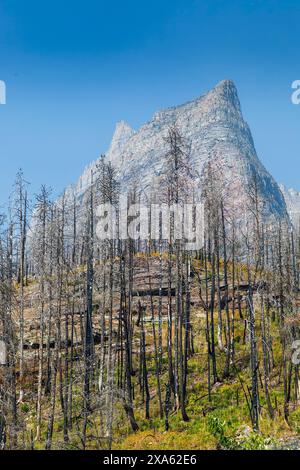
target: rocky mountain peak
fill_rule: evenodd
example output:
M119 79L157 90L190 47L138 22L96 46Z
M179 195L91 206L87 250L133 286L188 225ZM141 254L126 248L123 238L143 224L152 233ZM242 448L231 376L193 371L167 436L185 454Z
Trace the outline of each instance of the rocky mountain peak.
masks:
M218 83L211 91L210 93L213 94L217 94L223 98L223 99L228 101L239 107L239 101L237 89L233 81L226 79L228 80L223 80Z
M242 115L237 89L231 80L223 80L206 94L186 103L159 111L152 118L137 130L133 130L128 124L122 121L117 124L110 147L106 155L107 159L115 166L119 174L121 186L125 192L133 183L138 181L145 194L150 192L159 185L160 178L164 170L164 162L167 151L165 138L168 132L169 126L175 123L185 140L189 146L190 159L195 171L199 176L199 184L201 188L201 175L209 159L215 161L220 171L219 178L225 191L233 202L238 211L245 211L247 186L255 174L262 197L265 202L265 210L267 214L286 216L286 205L283 195L275 181L258 159L250 130ZM80 179L80 188L81 194L89 184L91 167L89 166Z
M107 153L109 157L113 164L116 157L117 159L122 152L127 141L133 136L135 132L129 125L129 124L122 120L122 121L117 122L115 129L110 147ZM115 163L118 164L118 162Z

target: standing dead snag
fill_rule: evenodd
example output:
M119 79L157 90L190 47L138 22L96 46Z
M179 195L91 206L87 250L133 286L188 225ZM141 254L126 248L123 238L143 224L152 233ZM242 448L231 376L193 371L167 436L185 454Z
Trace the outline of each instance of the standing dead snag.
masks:
M25 263L25 256L27 233L27 220L28 204L27 191L28 183L25 181L22 170L18 171L15 186L14 208L16 221L15 221L17 228L16 234L18 238L18 276L17 278L19 286L19 335L20 345L19 352L20 358L19 362L20 376L19 402L22 403L24 395L23 385L24 377L24 287L26 270Z
M193 194L191 191L194 185L195 175L189 159L189 149L187 143L180 133L178 128L175 124L169 127L166 143L168 150L166 154L164 168L164 175L162 181L163 196L169 208L175 207L175 213L170 210L169 221L169 238L168 242L169 262L168 268L169 272L168 331L168 340L169 350L168 354L169 376L169 381L174 394L175 407L181 409L182 417L184 421L188 421L188 417L186 411L186 398L187 368L184 357L184 313L183 290L183 239L183 207L185 203L190 202ZM176 298L175 309L173 308L171 295L170 295L172 283L172 255L175 254L176 276Z
M43 346L44 342L45 328L46 321L45 317L46 303L46 290L48 266L47 265L48 260L47 257L47 229L49 228L50 212L51 204L49 200L50 192L45 186L42 186L40 194L36 198L36 204L33 218L35 231L35 238L33 241L33 251L34 268L39 280L39 289L40 319L39 330L38 375L37 406L37 417L36 440L40 440L41 436L42 414L42 393L44 373L44 350ZM49 336L47 341L50 341Z
M90 380L93 355L93 302L94 280L94 188L93 171L91 174L91 181L88 202L86 237L86 305L85 328L85 340L84 345L85 367L84 392L85 412L87 415L90 410Z

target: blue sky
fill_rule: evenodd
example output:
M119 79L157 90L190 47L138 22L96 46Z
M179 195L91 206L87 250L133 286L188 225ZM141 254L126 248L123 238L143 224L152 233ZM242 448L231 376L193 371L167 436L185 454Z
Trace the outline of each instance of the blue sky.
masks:
M277 180L300 189L299 168L300 107L291 103L291 83L300 77L299 42L300 0L106 0L43 0L0 0L0 80L5 80L7 87L7 104L0 107L0 151L1 167L0 206L6 201L17 170L21 166L35 193L42 182L51 186L59 193L67 183L75 182L86 164L95 158L108 147L116 121L123 119L136 129L158 109L181 103L199 96L223 79L232 78L237 85L244 115L250 125L259 157Z

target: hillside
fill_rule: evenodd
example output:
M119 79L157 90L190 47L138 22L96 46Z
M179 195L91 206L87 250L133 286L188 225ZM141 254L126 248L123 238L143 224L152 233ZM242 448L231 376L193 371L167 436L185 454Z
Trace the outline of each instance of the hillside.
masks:
M160 417L156 369L157 354L161 363L159 377L164 411L166 404L168 377L168 306L170 302L176 312L176 289L171 288L171 298L168 289L169 260L166 254L153 253L148 256L136 253L133 260L131 339L133 404L139 429L133 433L118 392L120 353L125 352L120 345L120 291L117 287L113 299L112 322L112 343L114 350L115 373L113 395L112 448L118 449L196 449L238 448L253 449L295 446L300 423L299 393L293 387L288 406L288 419L283 391L282 350L278 312L274 295L269 290L268 299L270 305L263 318L260 305L262 293L254 292L255 320L255 334L257 343L260 405L259 433L253 433L249 402L251 398L251 344L247 298L249 289L247 266L238 265L234 268L238 278L233 279L233 264L228 263L228 303L226 303L226 286L224 282L224 268L221 260L219 274L215 280L211 262L202 258L193 260L189 290L190 315L186 404L187 420L183 420L171 397L168 415L168 431L166 431L166 417ZM94 297L93 318L94 358L92 362L90 409L85 429L82 400L85 337L83 329L87 313L82 309L81 284L86 276L83 268L66 276L63 300L59 307L53 298L52 319L50 305L44 304L44 342L41 347L41 313L39 309L39 282L29 278L25 293L25 327L24 358L26 366L23 386L24 396L20 404L19 425L22 429L22 436L18 440L18 447L43 449L49 432L49 419L53 418L52 449L92 449L107 448L107 405L111 389L104 383L101 393L99 389L99 361L103 355L108 359L110 315L103 310L108 292L96 292ZM41 420L40 438L36 440L36 402L39 385L39 360L43 357L45 378L42 383ZM212 327L214 321L216 378L208 374L212 357L207 348L207 320ZM229 374L226 374L226 334L226 308L230 309L231 351ZM269 414L266 396L264 343L268 340L268 395L274 415ZM98 262L95 268L95 277L101 279L110 268ZM56 388L57 402L53 414L53 367L57 367ZM143 382L143 353L147 369L147 391ZM300 318L297 314L291 321L296 329L300 326ZM218 283L213 304L211 294L214 280ZM67 435L63 408L68 407ZM176 259L172 258L172 270L176 268ZM203 302L203 298L207 298L209 313ZM268 331L264 333L262 322L266 322ZM298 296L295 304L300 303Z

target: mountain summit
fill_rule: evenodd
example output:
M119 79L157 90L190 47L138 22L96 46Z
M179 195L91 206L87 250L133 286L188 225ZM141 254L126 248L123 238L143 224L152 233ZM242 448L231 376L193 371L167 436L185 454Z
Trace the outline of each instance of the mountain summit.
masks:
M283 217L286 213L286 205L279 187L273 178L258 159L250 130L243 117L236 87L231 80L223 80L207 93L200 97L181 105L169 108L155 113L152 119L137 130L133 130L128 124L123 121L117 124L111 145L106 154L107 158L118 170L122 187L128 189L136 178L145 192L150 192L162 175L165 157L167 152L166 139L169 127L175 123L180 133L188 144L191 162L200 179L208 160L216 163L219 170L218 177L232 200L237 201L237 207L244 207L247 190L251 181L255 178L260 195L264 202L266 214L272 214ZM89 184L91 171L96 161L86 169L77 186L77 192L85 191Z

